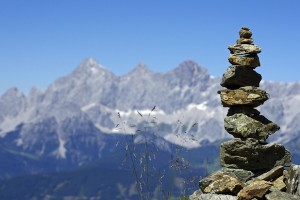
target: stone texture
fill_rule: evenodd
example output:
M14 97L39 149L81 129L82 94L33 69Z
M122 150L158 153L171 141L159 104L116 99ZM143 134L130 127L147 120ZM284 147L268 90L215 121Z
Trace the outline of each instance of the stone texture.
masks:
M274 190L285 191L286 189L286 184L284 182L284 176L281 176L279 177L275 180L272 182L272 190Z
M267 99L268 101L269 96L265 91L252 86L246 86L235 90L225 89L221 90L218 92L220 95L222 103L224 107L229 107L237 105L245 105L249 106L256 107L263 104Z
M229 175L225 174L224 175L219 177L211 183L204 189L204 193L224 194L230 194L235 195L242 189L244 185L242 182L235 178Z
M278 178L279 176L280 178L283 174L284 167L282 166L276 166L276 167L272 169L267 172L260 175L261 176L256 177L256 179L268 181L272 181Z
M236 43L239 44L253 44L253 39L251 38L241 38L237 40Z
M244 54L256 54L261 52L261 48L256 45L252 44L237 44L235 45L231 45L227 48L229 49L231 54L237 54L235 55Z
M231 116L238 113L242 113L250 117L259 115L260 113L260 112L252 107L248 106L233 106L231 107L230 107L228 111L227 116Z
M229 62L233 65L241 65L255 68L256 67L260 66L260 64L259 57L257 55L253 55L241 56L233 54L230 54L230 57L228 58Z
M221 179L224 175L228 175L234 178L238 178L234 176L236 175L226 172L222 171L218 171L204 178L199 181L199 187L203 192L204 190L204 189L210 185L210 184L216 180L217 180Z
M300 165L292 165L288 171L288 172L286 176L287 182L286 180L287 192L293 194L300 196Z
M241 169L253 171L265 170L269 170L275 167L280 165L285 166L290 166L291 157L290 153L285 149L283 145L275 144L261 144L257 139L248 138L244 140L237 138L223 143L222 142L220 149L220 163L222 167Z
M243 188L238 194L238 200L250 200L256 198L260 199L261 198L265 195L267 191L271 188L271 184L269 182L261 180L257 180L259 181L255 181L248 185Z
M224 122L224 126L227 132L228 132L235 137L240 138L254 138L258 140L266 140L268 137L270 135L278 130L279 130L279 126L278 126L264 117L260 115L254 115L250 117L249 116L242 113L238 113L233 115L225 117Z
M229 89L236 89L240 87L249 86L253 86L258 87L260 82L262 78L262 76L251 68L245 66L231 65L223 75L221 83L221 86L225 87Z
M254 177L254 173L253 172L241 169L224 168L223 169L222 167L222 171L227 173L231 173L229 174L233 175L239 179L240 181L245 182L249 180L253 177Z
M240 31L239 32L240 38L251 38L252 34L252 33L249 28L245 27L242 27Z
M197 191L193 193L189 198L189 200L237 200L237 198L238 197L229 195L215 194L198 194Z
M274 191L273 191L270 193L266 195L265 194L266 200L300 200L300 196L293 195L285 192L281 192L281 191L276 190Z

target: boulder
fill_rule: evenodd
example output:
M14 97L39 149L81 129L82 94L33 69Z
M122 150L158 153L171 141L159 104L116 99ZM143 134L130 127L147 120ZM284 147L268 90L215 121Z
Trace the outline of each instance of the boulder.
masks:
M241 38L237 40L236 43L239 44L253 44L253 39L251 38Z
M300 200L300 196L294 195L284 192L278 191L279 190L275 190L270 193L266 195L265 196L266 200Z
M238 200L251 200L255 198L257 198L259 199L263 197L271 187L271 185L269 182L262 180L257 180L244 187L238 194Z
M224 168L222 168L222 171L226 173L228 173L232 175L234 175L234 177L237 177L239 181L245 182L249 180L253 177L254 177L254 173L253 172L241 169Z
M242 113L238 113L230 116L225 117L224 122L224 126L227 132L234 136L234 137L241 138L254 138L258 140L263 140L265 141L268 137L270 135L274 133L280 129L281 128L263 116L259 115L248 116L248 115Z
M287 191L288 193L293 194L300 196L300 165L292 165L288 171L286 175L286 181Z
M256 45L252 44L238 44L234 45L231 45L227 48L229 49L231 54L239 55L240 54L256 54L261 52L261 48Z
M231 89L235 89L240 87L249 86L253 86L258 87L260 82L262 78L262 76L251 68L245 66L233 65L231 65L223 75L221 83L221 86Z
M238 197L229 195L215 194L202 194L197 191L193 193L189 198L189 200L237 200L237 198Z
M265 91L252 86L246 86L238 89L233 90L229 89L225 89L218 91L220 95L222 103L224 107L229 107L238 105L242 105L247 106L256 107L263 104L267 99L268 101L269 96Z
M284 176L280 176L280 177L273 181L272 183L273 187L272 185L272 190L274 190L285 191L286 189L286 184L284 182Z
M230 176L234 178L238 178L233 174L228 172L220 171L218 171L204 178L199 181L199 187L203 192L206 187L207 187L213 182L217 180L222 179L223 176L226 175Z
M240 31L239 32L240 38L251 38L252 34L252 33L249 28L245 27L242 27Z
M240 181L238 179L226 174L223 174L225 175L219 177L211 183L204 189L204 193L224 194L230 194L235 195L243 188L244 184Z
M239 138L236 138L229 141L222 143L220 147L220 163L222 167L230 168L241 169L252 171L258 171L269 170L277 166L290 166L291 156L289 152L285 149L283 145L277 144L262 144L257 140L252 138L248 138L243 140Z
M279 165L272 169L267 172L264 173L257 177L256 178L256 179L268 181L273 181L277 179L277 178L282 176L283 175L284 167Z
M233 65L241 65L249 67L255 68L259 66L260 66L260 64L259 57L256 55L247 55L243 56L232 54L231 53L229 59L228 57L229 62Z

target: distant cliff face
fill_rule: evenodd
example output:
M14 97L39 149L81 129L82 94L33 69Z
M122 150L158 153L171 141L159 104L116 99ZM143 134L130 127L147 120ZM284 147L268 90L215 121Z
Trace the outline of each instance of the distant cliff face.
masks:
M134 133L138 127L143 127L147 122L156 131L157 135L169 142L190 148L217 141L230 137L223 128L223 119L227 112L221 105L217 91L221 89L219 78L214 78L208 74L207 70L192 61L185 61L173 70L166 73L156 73L151 71L143 64L139 64L134 70L123 76L117 76L104 68L92 59L87 59L76 68L73 72L66 76L58 79L43 92L33 88L27 97L16 89L10 89L0 97L0 129L1 141L8 145L12 145L35 156L48 156L54 159L89 160L90 151L94 155L101 155L101 150L105 148L105 134L123 133ZM300 83L290 83L262 82L260 86L270 93L270 99L266 105L260 107L266 117L275 122L282 128L278 134L270 137L271 141L286 143L299 141L300 126L299 121L300 111L297 106L300 99ZM122 128L115 126L121 122L126 122ZM152 113L151 109L156 106ZM121 118L117 117L119 112Z

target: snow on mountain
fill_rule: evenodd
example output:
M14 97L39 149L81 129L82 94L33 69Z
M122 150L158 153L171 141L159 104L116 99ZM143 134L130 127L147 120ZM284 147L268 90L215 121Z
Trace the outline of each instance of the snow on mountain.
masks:
M165 73L158 73L150 71L145 64L139 63L135 69L123 76L117 76L100 65L93 59L89 58L83 62L72 72L68 75L58 79L44 91L33 88L27 97L15 88L9 90L0 97L0 137L5 138L15 130L19 133L14 140L15 144L20 148L27 149L35 155L46 155L64 159L78 160L82 156L86 161L92 158L85 155L84 150L92 151L99 156L105 145L103 138L103 133L111 134L118 133L134 133L142 131L152 132L170 142L189 148L198 147L208 142L213 142L231 137L223 128L223 122L227 109L222 107L217 91L221 89L220 79L209 75L206 69L191 61L185 61L173 70ZM263 81L261 87L270 93L271 99L260 108L262 114L281 126L281 132L270 137L272 141L280 141L286 143L296 138L300 128L298 124L300 111L297 107L300 99L300 83L280 83Z

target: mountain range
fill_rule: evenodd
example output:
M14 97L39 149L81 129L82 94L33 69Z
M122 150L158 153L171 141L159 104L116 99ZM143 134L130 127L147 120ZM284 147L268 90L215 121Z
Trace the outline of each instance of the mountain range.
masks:
M75 70L68 75L57 79L44 90L32 88L27 96L16 88L9 89L0 98L0 159L4 161L0 166L0 178L4 180L14 177L51 172L69 171L99 160L115 151L115 146L127 136L134 135L134 143L139 144L144 143L148 139L155 143L157 149L170 155L179 147L201 154L200 149L213 146L217 147L219 142L232 137L223 129L223 120L226 115L227 109L222 107L217 91L221 89L220 78L216 78L210 75L207 70L191 60L182 62L177 68L165 73L158 73L150 71L145 64L141 63L133 70L124 76L117 76L96 62L95 59L89 58L81 63ZM269 142L283 143L293 152L295 161L299 161L300 150L294 147L300 146L300 111L297 106L300 99L300 82L288 83L262 81L260 87L269 93L270 98L264 105L259 107L261 114L278 124L282 129L269 138ZM151 138L142 133L147 133Z

